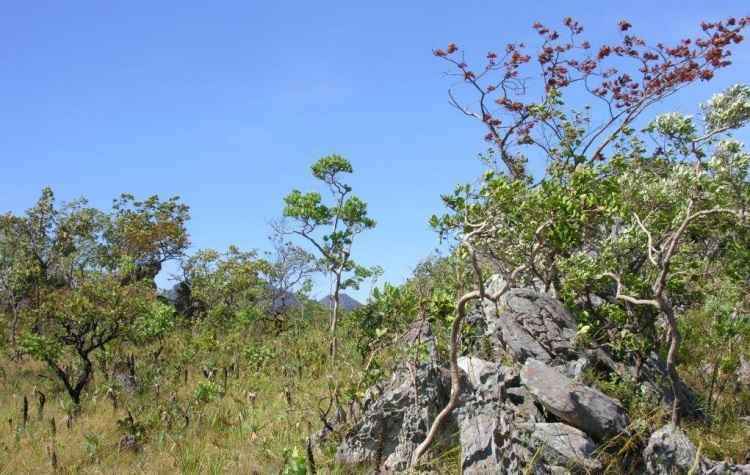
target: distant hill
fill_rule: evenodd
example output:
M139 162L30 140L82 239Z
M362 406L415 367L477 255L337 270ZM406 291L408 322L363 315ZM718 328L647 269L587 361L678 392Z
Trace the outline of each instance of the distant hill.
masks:
M340 308L347 311L354 310L363 306L361 303L352 297L342 292L339 296L339 302ZM326 307L331 307L333 300L333 295L328 295L318 300L318 303Z

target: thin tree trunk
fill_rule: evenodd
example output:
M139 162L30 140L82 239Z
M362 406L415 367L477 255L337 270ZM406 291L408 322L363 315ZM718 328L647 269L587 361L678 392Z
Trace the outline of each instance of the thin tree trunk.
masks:
M481 296L479 291L473 291L463 295L459 300L457 307L457 313L452 325L451 336L450 364L451 384L451 391L448 403L435 418L426 437L415 450L412 456L412 465L415 465L421 456L430 446L441 426L457 405L459 401L461 389L461 385L460 370L457 363L462 323L465 316L465 308L468 302Z
M670 304L659 298L660 307L661 306L667 320L670 339L670 344L666 363L673 397L672 422L676 427L679 422L679 399L677 391L677 383L678 377L675 366L676 362L677 352L681 338L679 332L673 310Z
M331 340L330 356L332 367L335 363L337 350L337 326L339 305L339 301L341 281L341 275L337 273L336 277L333 298L333 302L330 326Z

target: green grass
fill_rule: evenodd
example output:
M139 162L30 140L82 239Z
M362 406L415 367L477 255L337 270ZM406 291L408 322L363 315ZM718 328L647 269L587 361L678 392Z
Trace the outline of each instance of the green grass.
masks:
M205 397L196 398L207 382L198 363L188 367L188 382L173 362L177 341L170 342L151 379L159 382L158 396L152 383L139 394L129 396L119 390L117 409L107 395L108 383L99 371L89 386L79 415L69 429L65 423L69 407L68 398L44 365L30 361L2 361L0 375L0 474L41 473L52 471L50 450L56 451L59 473L70 473L278 473L283 467L285 449L299 448L303 453L307 436L321 427L318 406L325 406L331 381L338 379L341 385L355 377L359 359L350 346L342 345L339 369L330 380L327 357L328 337L323 324L309 326L301 336L289 331L272 339L246 337L245 345L271 345L275 354L260 365L240 359L239 374L230 374L225 389L221 370L211 386L220 389ZM117 422L126 418L128 408L143 431L141 452L120 451L119 441L126 431ZM316 462L321 471L333 471L333 450L324 448L316 452ZM45 392L48 398L42 421L37 418L35 392L37 388ZM21 407L24 394L30 402L30 420L25 428L21 427ZM139 359L138 373L150 371L150 362ZM52 437L50 421L54 418L58 429Z

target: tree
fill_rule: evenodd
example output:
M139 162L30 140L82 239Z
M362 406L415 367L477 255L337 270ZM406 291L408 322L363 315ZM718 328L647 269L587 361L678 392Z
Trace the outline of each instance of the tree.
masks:
M201 250L183 261L182 266L183 278L182 282L190 288L190 296L196 310L192 316L217 328L226 328L243 317L242 313L254 310L260 303L265 285L260 276L260 272L263 267L255 251L242 251L235 246L231 246L224 254L210 249Z
M341 180L341 174L354 172L350 162L338 155L331 155L319 159L312 167L313 176L327 185L334 202L330 205L325 205L320 194L316 192L303 193L295 189L284 198L285 203L284 216L292 219L296 225L291 232L305 239L319 252L322 266L332 275L332 305L330 323L331 342L330 353L332 364L335 360L337 345L337 328L340 292L348 287L356 288L362 280L370 274L369 270L355 263L351 257L352 247L355 236L375 226L375 221L368 216L366 203L351 194L352 188Z
M152 313L159 317L164 313L158 308L152 276L140 277L139 265L148 261L149 252L136 253L134 249L149 250L161 262L182 252L188 241L184 226L188 209L176 198L170 199L166 205L154 196L124 213L117 204L109 214L90 207L84 199L56 207L53 191L45 189L37 203L22 216L6 216L2 222L2 275L13 277L3 282L14 282L13 295L4 291L3 305L14 304L14 329L21 327L20 347L28 354L46 363L63 384L76 407L80 404L81 394L93 375L92 354L105 348L112 342L134 336L138 326L144 330L142 337L148 337L153 329L148 322ZM180 209L179 213L154 213L166 209ZM176 241L164 236L181 236Z
M0 216L0 312L10 316L10 343L13 351L17 351L17 342L18 328L25 299L30 294L33 284L33 269L28 265L30 261L29 256L25 255L25 246L19 246L16 238L20 233L21 219L9 214Z
M103 348L115 340L128 336L135 322L151 310L150 305L156 303L152 289L141 281L123 286L114 276L101 275L87 277L78 287L57 289L43 292L41 305L31 312L35 328L22 337L22 346L27 353L47 364L63 384L75 406L80 405L82 391L89 382L93 373L92 353Z
M311 289L312 283L311 277L320 270L315 256L304 249L285 239L283 223L274 223L275 232L270 238L273 247L272 251L266 253L261 272L264 279L267 283L265 313L271 316L281 328L284 323L282 317L294 306L302 305L301 301Z
M477 299L497 300L507 286L522 282L559 297L585 317L594 338L637 359L658 345L656 322L663 318L667 334L666 361L674 398L672 421L678 422L679 404L674 387L680 338L676 310L698 305L705 299L705 275L720 274L745 257L734 248L747 240L748 210L747 152L724 134L746 124L750 116L750 95L746 86L736 86L710 100L703 108L703 133L688 115L665 114L644 125L641 118L646 110L692 83L711 80L717 70L729 66L730 46L743 41L740 31L750 23L750 17L702 24L703 35L668 46L658 42L654 47L630 33L631 24L621 21L622 42L592 50L590 42L580 39L584 27L567 17L565 36L538 23L533 26L543 40L535 58L541 70L538 83L531 82L525 69L532 59L521 44L509 44L503 56L489 52L486 65L479 71L472 70L453 44L434 53L457 68L459 80L478 96L476 110L460 99L453 89L448 93L452 104L465 115L481 120L487 129L486 139L494 146L484 158L492 166L477 187L462 185L443 199L450 212L430 221L443 237L453 236L457 252L474 267L475 287L459 298L451 338L451 399L435 420L426 440L415 451L414 461L428 448L438 428L456 405L461 386L456 360L467 303ZM487 269L505 276L506 287L492 296L483 287ZM541 158L547 167L537 179L528 166L529 158ZM542 100L528 99L536 85ZM581 92L590 96L594 103L580 103Z
M166 261L180 259L190 244L189 238L185 225L189 218L189 207L180 201L179 197L173 197L163 202L155 194L141 201L137 200L132 194L124 193L119 198L114 200L110 223L106 232L106 238L112 244L109 249L111 265L115 266L124 258L132 264L132 272L127 278L138 280L147 279L152 282Z

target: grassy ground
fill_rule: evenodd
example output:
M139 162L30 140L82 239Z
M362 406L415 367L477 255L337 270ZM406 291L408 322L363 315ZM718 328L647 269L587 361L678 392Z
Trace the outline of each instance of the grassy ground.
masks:
M275 333L261 327L253 332L235 332L208 345L185 329L172 336L165 344L157 362L152 359L156 344L146 348L123 347L112 351L121 354L136 353L136 373L143 386L139 392L129 395L98 370L86 393L79 415L72 419L69 398L45 365L29 360L0 359L0 474L53 473L144 473L153 474L244 473L305 473L293 470L295 461L304 466L306 438L322 427L319 408L326 409L332 387L337 386L345 403L347 393L364 391L368 384L362 372L364 364L351 329L343 328L337 369L332 375L327 357L328 341L326 316L271 337ZM741 462L750 446L750 429L728 413L702 422L687 421L685 426L692 440L710 457ZM667 416L635 402L628 404L634 424L632 437L615 441L600 454L609 473L620 473L622 459L641 457L641 450L651 432L665 421ZM342 432L314 452L319 473L364 473L368 470L337 467L334 463L335 446L347 427L344 423ZM429 465L439 473L459 473L460 450L457 446L431 454ZM379 356L385 377L399 356L398 349L385 349ZM704 391L700 378L691 377L698 369L687 362L680 368L683 375L699 392ZM121 440L128 434L136 436L140 450L121 446ZM616 397L634 393L632 388L602 387ZM38 413L37 389L48 397L43 414ZM737 414L746 410L735 395L731 397ZM28 400L28 423L23 424L23 396ZM212 379L203 375L204 366L217 369ZM728 398L717 403L719 408L730 407ZM191 345L199 350L186 351Z
M284 465L287 453L295 448L303 455L306 436L320 428L319 405L324 406L329 392L328 364L326 360L327 336L318 326L312 326L301 336L288 332L261 344L272 349L259 364L257 354L251 363L238 357L239 369L227 372L226 387L222 370L210 381L203 375L200 364L187 366L187 381L183 369L169 363L170 351L164 351L157 376L150 375L148 387L132 396L116 388L117 402L116 408L108 392L111 385L98 372L84 399L80 413L68 427L69 399L44 365L29 361L18 362L2 361L0 368L0 474L52 472L54 452L58 471L64 473L278 473ZM351 370L358 362L350 347L344 344L340 355L345 362L336 377L343 381L354 375ZM142 442L142 451L136 452L120 447L121 438L128 433L136 434ZM320 468L334 472L331 448L316 454ZM48 398L42 418L38 416L35 389L41 389ZM24 395L29 403L29 420L24 428L22 413ZM135 424L127 424L129 410ZM138 370L154 370L137 364Z

